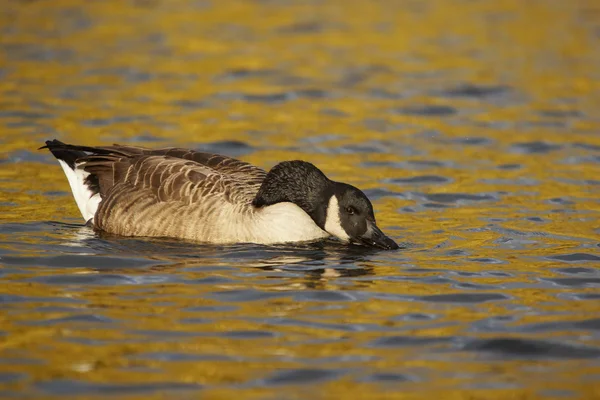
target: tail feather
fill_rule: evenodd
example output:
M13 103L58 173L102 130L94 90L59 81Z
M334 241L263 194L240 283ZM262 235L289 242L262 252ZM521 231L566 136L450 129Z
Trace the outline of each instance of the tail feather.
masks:
M115 145L111 146L96 147L67 144L55 139L50 141L45 141L46 145L39 148L40 149L48 148L56 156L56 152L62 155L64 151L73 154L77 154L82 157L86 157L90 154L99 155L116 155L129 157L129 156L142 154L144 150L138 147L124 146L119 146Z
M69 183L74 197L80 211L86 222L92 221L101 200L98 183L98 178L83 169L83 165L79 160L88 156L86 152L93 152L94 148L82 146L75 146L66 144L55 139L51 141L46 141L46 146L41 147L40 149L48 148L58 161L64 171Z
M74 169L77 159L84 157L88 155L82 150L78 149L71 149L69 145L68 145L55 139L51 141L47 140L45 146L38 148L42 149L48 148L54 156L59 160L64 161L70 168Z

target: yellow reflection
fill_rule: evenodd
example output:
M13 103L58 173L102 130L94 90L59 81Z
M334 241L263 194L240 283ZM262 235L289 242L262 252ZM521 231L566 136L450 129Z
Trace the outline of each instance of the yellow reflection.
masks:
M575 251L598 240L598 184L600 173L595 146L600 146L598 29L600 16L596 0L552 2L394 1L261 2L141 1L95 2L63 1L7 1L0 15L3 48L0 52L0 224L30 224L28 234L0 232L3 249L31 259L30 265L11 272L18 260L2 252L0 294L27 298L10 304L1 312L0 372L27 373L27 380L5 386L10 390L25 390L40 381L62 379L111 384L161 381L203 384L207 398L267 398L277 390L254 383L280 370L306 367L306 359L315 360L316 368L338 368L350 371L318 388L326 398L536 398L545 390L572 390L583 399L600 397L594 382L573 381L570 377L598 376L598 366L586 361L517 360L496 362L457 352L453 363L436 354L421 354L413 346L385 348L370 345L381 336L442 337L488 336L468 328L492 316L521 316L508 327L556 321L577 321L599 315L597 302L568 300L560 295L595 294L597 287L542 287L539 280L565 277L556 270L569 266L546 257ZM94 244L116 250L119 240L99 238L88 229L53 225L48 221L79 222L79 214L61 170L39 146L52 137L83 144L138 143L149 146L195 146L218 141L242 141L254 149L242 158L268 169L281 160L301 158L315 163L332 178L366 189L384 189L389 193L374 201L379 224L396 238L413 246L394 255L357 259L356 270L344 269L344 255L279 255L243 261L224 261L218 249L203 250L202 258L157 255L158 265L140 268L52 267L44 246L59 246L67 257ZM442 304L423 300L424 296L463 293L504 293L508 300L474 304ZM463 84L509 88L502 98L440 96L435 94ZM428 196L454 193L497 196L497 200L445 204L446 208L424 207ZM43 277L119 275L128 283L52 285ZM416 377L416 381L389 384L362 380L364 371L394 372ZM401 112L409 107L451 107L457 112L449 118ZM445 176L449 181L438 185L401 184L393 180L425 175ZM514 144L548 141L561 149L532 154L521 152ZM286 266L302 267L316 261L337 267L280 276ZM254 301L234 301L221 294L238 291L274 294ZM499 388L465 389L473 376L507 384ZM570 332L561 329L529 335L534 338L559 340ZM104 316L109 322L78 323L68 319L71 315ZM274 335L244 340L226 334L248 330ZM416 323L399 317L414 314L432 316L434 323ZM459 145L457 139L486 138L486 146ZM176 276L181 282L148 282L144 276ZM122 243L124 255L147 256L144 250ZM334 301L319 299L319 292L340 292L347 296ZM156 354L198 356L166 361ZM573 114L565 118L543 116L544 112ZM452 281L434 281L452 270ZM481 285L468 291L456 283ZM330 361L335 358L352 357L362 361ZM575 199L572 203L558 204L560 198ZM544 223L526 219L537 215Z

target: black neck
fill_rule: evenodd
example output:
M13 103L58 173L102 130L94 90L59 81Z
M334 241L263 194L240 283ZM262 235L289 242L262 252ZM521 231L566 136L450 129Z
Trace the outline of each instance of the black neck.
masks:
M304 161L287 161L278 164L269 171L252 203L256 207L261 207L283 202L292 202L304 210L315 222L319 227L324 228L327 211L327 200L333 192L333 183L316 167L312 164Z

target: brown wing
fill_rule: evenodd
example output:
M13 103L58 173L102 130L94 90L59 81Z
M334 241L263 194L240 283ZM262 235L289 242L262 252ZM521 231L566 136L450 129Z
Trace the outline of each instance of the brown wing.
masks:
M115 188L124 186L133 189L150 193L160 202L179 201L189 204L199 200L210 194L221 193L224 199L232 203L250 203L266 175L265 171L250 164L225 156L173 148L154 150L121 146L91 148L96 152L76 161L84 170L97 178L100 194L103 199L117 194Z
M129 158L133 158L137 156L158 156L169 157L192 161L196 163L210 168L224 175L234 178L242 178L247 182L262 183L266 175L264 170L248 163L229 157L221 155L179 148L148 149L140 147L131 146L113 145L114 146L96 147L91 147L86 149L93 149L94 153L98 154L99 152L125 156Z
M72 152L78 156L74 164L90 174L88 178L102 198L94 217L94 227L112 233L129 236L165 236L204 240L210 240L214 227L219 225L225 202L229 203L228 210L237 209L240 214L252 209L251 203L266 175L265 171L250 164L228 157L183 149L171 148L155 150L126 146L89 147L68 145L54 140L47 145L53 150Z

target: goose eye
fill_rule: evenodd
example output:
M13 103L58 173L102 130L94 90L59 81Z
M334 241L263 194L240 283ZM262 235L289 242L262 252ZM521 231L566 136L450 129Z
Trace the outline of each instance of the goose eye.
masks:
M346 212L350 215L354 215L356 212L356 210L352 207L350 206L346 208Z

